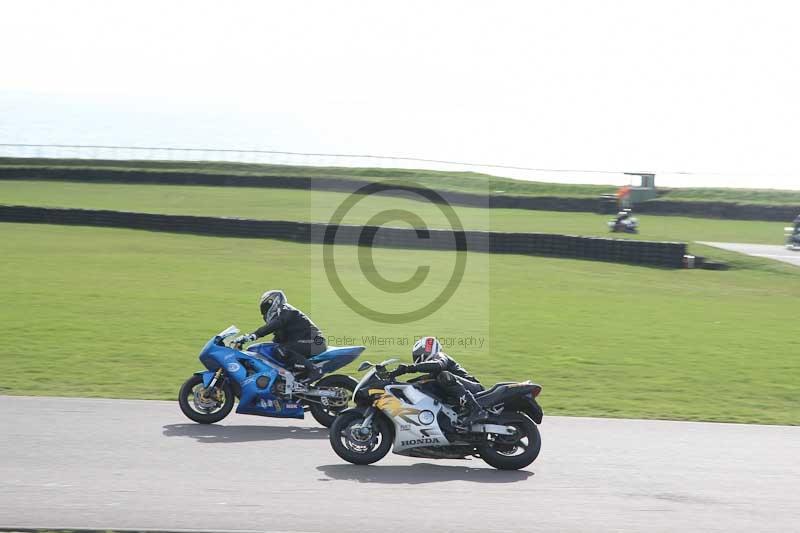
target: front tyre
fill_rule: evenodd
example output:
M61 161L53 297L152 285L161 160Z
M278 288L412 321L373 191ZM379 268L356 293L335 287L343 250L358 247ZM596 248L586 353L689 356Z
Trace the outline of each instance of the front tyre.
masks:
M505 470L518 470L531 464L538 457L541 447L541 438L537 425L526 415L522 413L515 413L514 415L496 422L504 425L513 426L518 430L514 436L498 435L490 435L486 442L478 446L480 457L488 464L498 469Z
M337 414L351 406L354 391L358 383L355 379L344 375L331 375L323 378L315 383L314 387L318 389L338 389L340 396L338 399L330 399L326 405L321 403L313 402L308 402L310 413L315 420L326 428L330 428Z
M329 437L332 448L339 457L351 463L359 465L366 465L374 463L384 457L389 451L392 444L392 431L388 421L377 412L374 416L370 427L365 428L359 427L365 421L365 416L362 412L355 410L348 410L337 416L330 428Z
M201 375L195 374L186 381L180 389L178 401L182 412L192 421L203 424L209 424L217 422L225 418L230 412L234 404L234 395L230 385L226 380L221 384L217 383L213 388L207 389L203 386L203 380Z

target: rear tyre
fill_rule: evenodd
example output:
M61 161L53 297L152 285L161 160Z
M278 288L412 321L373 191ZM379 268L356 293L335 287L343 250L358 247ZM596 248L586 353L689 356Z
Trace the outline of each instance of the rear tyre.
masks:
M336 388L341 389L345 394L346 399L324 405L320 403L308 401L308 405L312 416L315 420L326 428L330 428L337 414L352 406L353 393L358 384L355 379L344 375L331 375L323 378L314 384L314 388Z
M486 442L478 446L480 457L488 464L498 469L505 470L517 470L532 464L538 456L541 448L541 438L536 424L526 415L522 413L516 413L512 416L504 417L495 423L512 426L517 429L517 434L513 436L492 435Z
M192 421L203 424L209 424L217 422L225 418L230 412L234 404L235 397L230 385L226 380L221 385L217 383L212 389L206 389L203 385L202 375L195 374L186 381L180 389L178 398L180 407L183 413Z
M373 417L371 427L362 432L357 428L366 419L362 412L354 410L348 410L337 416L330 428L329 439L334 452L341 458L353 464L362 465L372 464L385 456L390 450L392 443L392 431L388 421L378 413Z

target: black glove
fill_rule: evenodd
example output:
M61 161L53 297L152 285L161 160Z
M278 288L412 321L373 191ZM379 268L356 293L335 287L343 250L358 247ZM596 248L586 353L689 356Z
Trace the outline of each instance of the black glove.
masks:
M410 365L403 364L399 364L396 369L389 373L391 379L392 378L393 379L398 376L401 375L408 373L410 368L411 368Z

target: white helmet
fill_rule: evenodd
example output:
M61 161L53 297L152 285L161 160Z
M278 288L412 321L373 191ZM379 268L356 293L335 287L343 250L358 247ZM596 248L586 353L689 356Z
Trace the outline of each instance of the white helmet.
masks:
M430 360L432 359L441 352L441 343L434 337L422 337L413 345L412 352L413 362L418 363Z
M260 297L260 311L266 323L270 322L279 315L282 307L287 301L285 294L280 290L268 290Z

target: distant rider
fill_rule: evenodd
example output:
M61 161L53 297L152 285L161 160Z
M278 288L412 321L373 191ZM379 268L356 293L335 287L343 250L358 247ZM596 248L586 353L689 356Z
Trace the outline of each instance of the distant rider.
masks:
M800 215L799 215L795 218L794 223L794 234L796 235L800 234Z
M630 209L626 209L618 212L615 223L616 225L620 225L624 222L622 221L627 221L630 217Z
M416 342L412 349L413 365L401 364L391 373L392 377L415 372L427 374L439 384L448 400L458 404L464 410L461 422L466 428L487 417L487 413L475 399L474 394L485 390L479 381L455 361L441 350L441 345L435 337L423 337Z
M274 333L273 341L277 344L277 355L284 361L293 365L295 370L303 368L308 372L302 381L313 382L320 378L322 374L321 370L307 359L327 350L326 341L320 329L301 311L288 304L285 294L280 290L269 290L262 295L260 301L260 311L266 323L252 333L235 338L234 343L240 345L268 335Z

